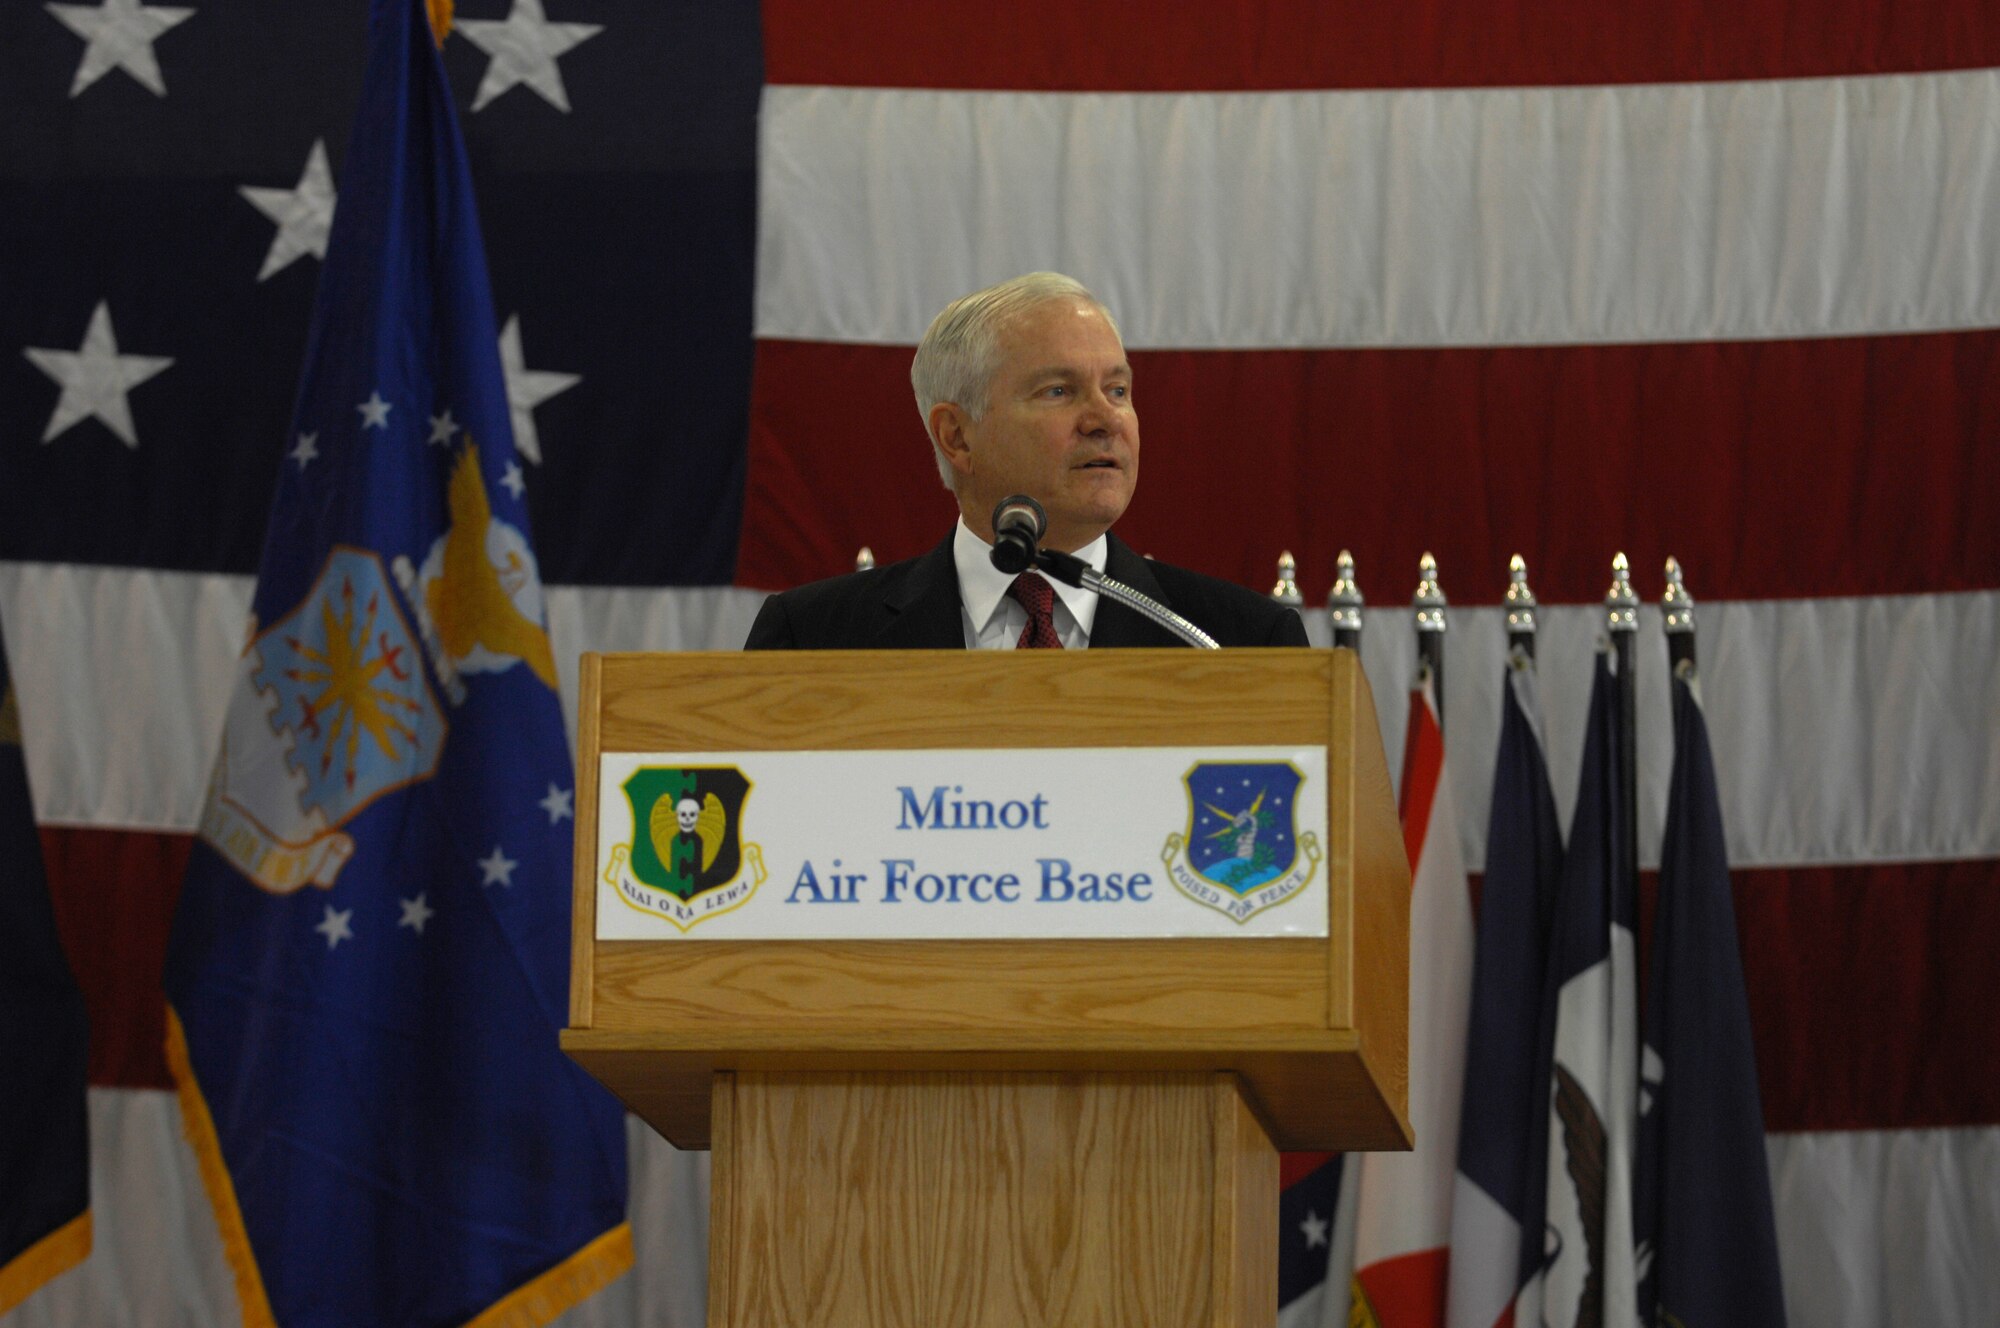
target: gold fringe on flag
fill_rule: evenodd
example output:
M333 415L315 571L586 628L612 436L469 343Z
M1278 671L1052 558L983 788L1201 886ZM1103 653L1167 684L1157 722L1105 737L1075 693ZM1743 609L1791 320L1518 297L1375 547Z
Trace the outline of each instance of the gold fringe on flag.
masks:
M441 49L451 29L453 18L453 0L426 0L428 15L436 43Z
M234 1277L244 1328L276 1328L269 1302L207 1103L193 1071L182 1025L171 1005L167 1006L166 1055L181 1105L184 1131L195 1154L201 1176L223 1241L225 1255Z
M246 1328L275 1328L274 1319L205 1098L193 1073L183 1028L171 1005L167 1011L167 1059L179 1093L185 1131L194 1150L234 1277ZM538 1276L507 1294L469 1321L465 1328L541 1328L631 1269L635 1256L629 1224L620 1223ZM88 1250L88 1213L80 1220L84 1225L84 1251Z
M0 1316L8 1313L44 1284L81 1262L91 1252L93 1232L92 1214L87 1210L41 1239L0 1268Z
M630 1224L621 1223L587 1244L559 1264L513 1291L467 1323L466 1328L541 1328L628 1271L635 1261Z

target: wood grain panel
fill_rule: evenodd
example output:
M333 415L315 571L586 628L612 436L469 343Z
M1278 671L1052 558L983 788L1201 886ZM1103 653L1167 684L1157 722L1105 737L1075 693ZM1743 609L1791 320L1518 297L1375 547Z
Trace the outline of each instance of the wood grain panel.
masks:
M1234 1215L1247 1193L1218 1202L1218 1181L1235 1186L1243 1174L1241 1096L1211 1075L858 1075L837 1077L739 1074L729 1114L730 1157L717 1161L732 1215L713 1252L712 1287L727 1287L726 1301L712 1298L711 1322L721 1325L1095 1325L1174 1326L1245 1322L1220 1310L1218 1291L1231 1288L1240 1257L1275 1260L1276 1162L1267 1142L1271 1243L1244 1257L1231 1243L1246 1232Z
M828 1036L804 1048L769 1034L679 1038L571 1030L562 1035L565 1050L616 1092L626 1105L681 1149L710 1147L709 1090L711 1075L727 1072L953 1071L1082 1072L1113 1066L1136 1073L1233 1073L1245 1083L1276 1146L1287 1149L1406 1149L1406 1127L1373 1084L1352 1031L1332 1031L1285 1040L1212 1035L1205 1039L1093 1040L1001 1034L978 1043L967 1037Z
M1278 1156L1269 1134L1233 1075L1216 1075L1210 1089L1219 1137L1215 1155L1216 1247L1219 1253L1215 1302L1217 1325L1263 1328L1275 1322L1277 1311L1277 1283L1269 1270L1276 1269L1279 1256L1277 1222L1279 1190Z
M1327 942L1279 938L1144 941L604 942L576 944L572 1023L563 1045L678 1145L699 1146L710 1138L710 1074L784 1071L1039 1071L1228 1072L1242 1076L1282 1147L1405 1147L1408 874L1371 699L1352 651L1108 652L785 652L591 657L583 671L594 700L580 726L579 822L594 823L597 751L725 751L1008 746L1079 747L1260 743L1328 746L1330 932ZM595 893L587 864L595 848L579 828L578 921L581 938L593 935Z
M803 1031L883 1025L943 1029L970 1023L987 1028L1257 1029L1269 1027L1326 1028L1325 947L1316 939L1260 938L1222 941L965 941L602 943L596 948L597 1027L607 1029L676 1026L789 1027Z
M1365 691L1357 652L1342 647L1330 651L1331 682L1325 719L1328 754L1328 840L1326 854L1329 918L1326 951L1327 1012L1329 1026L1344 1028L1353 1026L1353 974L1350 962L1354 938L1355 854L1354 848L1356 789L1353 754L1350 748L1357 686Z
M1317 728L1302 733L1300 716L1323 713L1331 665L1322 651L1195 652L1163 649L1069 652L1056 659L1006 652L966 652L941 669L937 652L821 651L603 656L601 751L823 750L1027 747L1159 746L1320 742Z
M708 1111L713 1137L710 1177L708 1324L725 1325L741 1279L755 1275L756 1269L745 1266L736 1199L739 1183L737 1160L735 1075L728 1073L713 1074Z
M1345 745L1354 761L1354 816L1351 840L1354 853L1354 938L1349 963L1355 995L1354 1022L1362 1037L1362 1055L1408 1136L1408 1035L1411 870L1381 743L1356 741ZM1374 734L1380 730L1371 694L1356 667L1351 732Z

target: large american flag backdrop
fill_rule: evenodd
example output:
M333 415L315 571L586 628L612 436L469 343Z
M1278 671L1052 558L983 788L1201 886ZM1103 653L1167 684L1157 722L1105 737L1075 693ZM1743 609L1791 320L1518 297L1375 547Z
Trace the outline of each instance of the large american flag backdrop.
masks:
M581 649L733 649L765 591L842 571L864 542L885 560L929 548L950 519L906 384L910 351L932 313L954 294L1035 267L1075 273L1115 309L1133 351L1147 442L1143 492L1120 531L1147 553L1263 585L1281 547L1297 553L1309 602L1326 594L1337 549L1352 548L1376 605L1403 603L1427 548L1454 598L1445 708L1467 868L1479 872L1499 703L1505 558L1524 553L1544 602L1542 692L1557 799L1567 819L1609 555L1630 553L1646 595L1672 552L1701 600L1703 674L1734 875L1788 1296L1794 1324L1967 1323L2000 1303L2000 967L2000 238L2000 11L1985 0L1664 0L1643 6L1501 0L1258 0L1224 7L1076 0L975 4L464 0L445 54L473 155L516 429L565 682ZM91 1008L96 1252L6 1322L215 1323L234 1316L233 1293L166 1085L159 976L167 929L227 700L273 481L301 445L284 434L361 72L366 6L84 0L0 9L0 601L57 915ZM705 1168L634 1128L635 1275L576 1313L584 1322L701 1321ZM1655 614L1641 620L1642 852L1654 864L1672 750ZM1397 768L1412 655L1405 609L1372 610L1363 649Z

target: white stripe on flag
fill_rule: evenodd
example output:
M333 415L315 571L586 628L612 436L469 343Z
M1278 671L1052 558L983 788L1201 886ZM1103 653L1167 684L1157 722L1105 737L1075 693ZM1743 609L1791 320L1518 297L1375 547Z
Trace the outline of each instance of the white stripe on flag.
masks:
M2000 325L2000 70L1955 73L1670 85L1257 93L1034 93L769 86L762 105L756 335L769 338L914 345L939 307L966 291L1020 272L1056 267L1083 279L1118 312L1128 345L1139 349L1552 344L1750 339L1958 329Z
M1992 660L2000 655L2000 591L1948 594L1700 604L1704 686L1733 867L2000 858L2000 728L1963 721L1989 711ZM245 627L252 578L71 564L0 562L0 600L38 818L42 823L186 831L195 825ZM576 657L584 650L728 650L740 646L764 594L736 588L551 587L546 597L566 705L574 709ZM1498 726L1505 622L1498 607L1454 608L1445 656L1454 749L1474 756L1452 767L1459 806L1487 807ZM1574 799L1583 713L1601 607L1543 606L1539 673L1551 776L1564 825ZM1671 755L1665 657L1655 608L1640 610L1641 861L1654 864ZM1399 769L1414 653L1406 608L1370 610L1362 648L1391 769ZM1483 867L1485 818L1473 815L1460 828L1467 867ZM1308 632L1326 645L1325 615L1307 609Z

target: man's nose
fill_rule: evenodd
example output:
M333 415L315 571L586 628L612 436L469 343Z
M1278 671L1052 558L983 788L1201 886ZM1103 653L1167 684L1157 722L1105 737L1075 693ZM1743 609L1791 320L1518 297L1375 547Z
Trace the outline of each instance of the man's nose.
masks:
M1110 432L1114 427L1123 403L1112 398L1100 387L1085 390L1081 398L1083 408L1078 418L1078 431L1096 437Z

